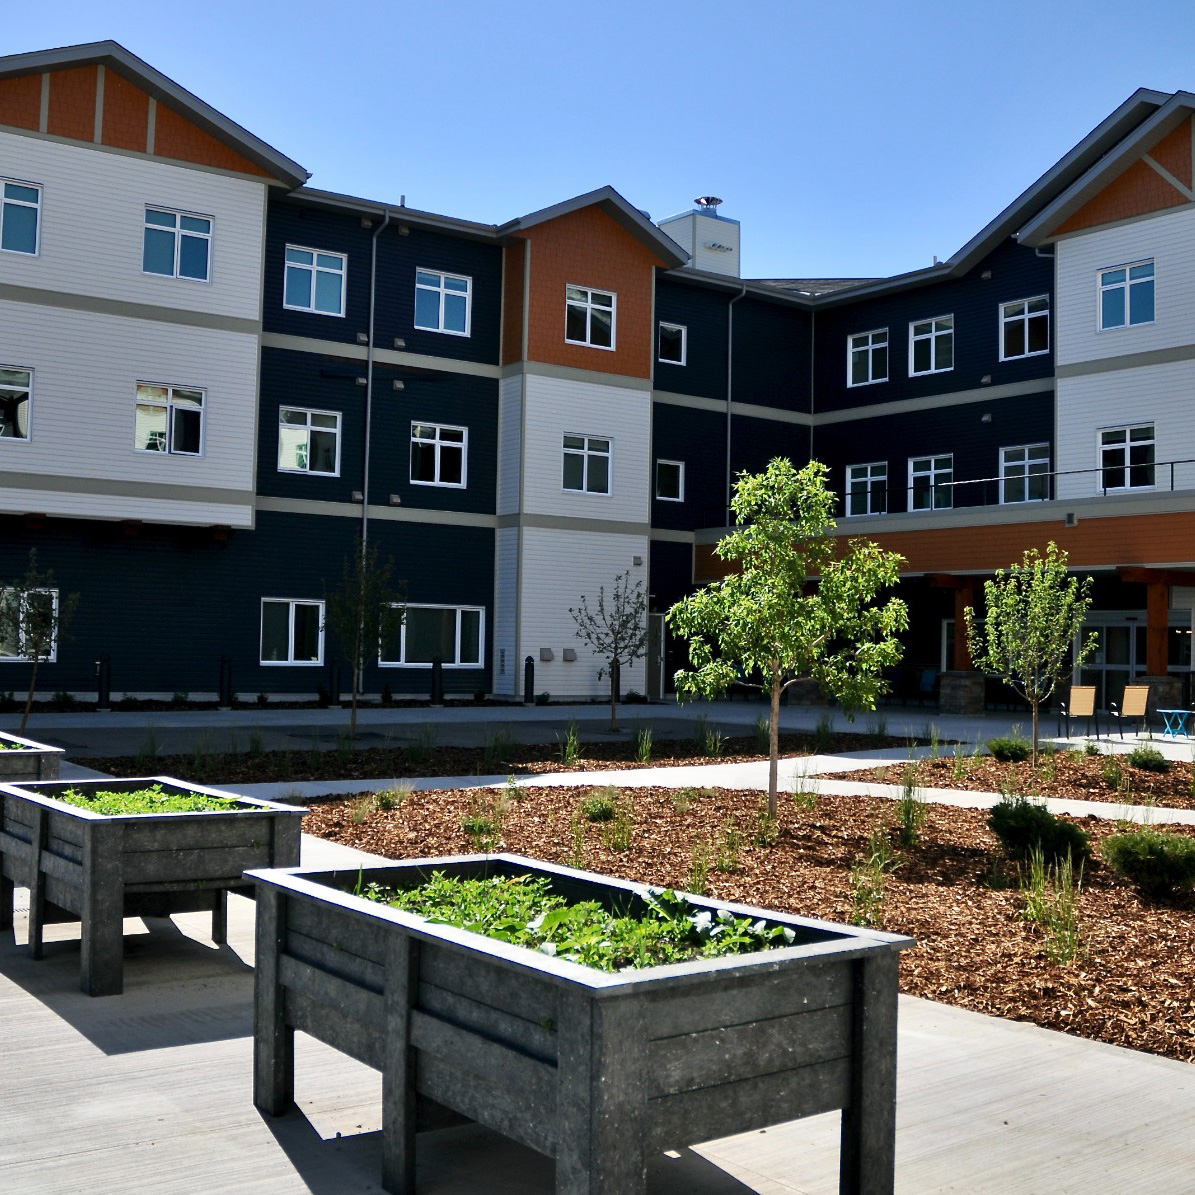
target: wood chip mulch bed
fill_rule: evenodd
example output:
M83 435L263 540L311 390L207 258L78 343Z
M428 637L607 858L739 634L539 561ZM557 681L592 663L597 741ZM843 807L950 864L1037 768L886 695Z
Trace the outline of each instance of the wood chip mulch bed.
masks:
M1195 809L1195 772L1190 761L1170 761L1169 771L1160 773L1133 766L1124 754L1089 756L1068 750L1051 755L1040 755L1036 771L1031 762L1003 763L989 756L964 757L965 776L956 775L956 764L953 756L919 761L914 765L918 786L992 793L1008 793L1112 803L1120 806L1150 804L1179 809ZM829 779L901 784L910 763L898 763L880 767L825 775Z
M1114 826L1096 818L1081 819L1097 846L1082 878L1080 917L1083 950L1079 961L1062 966L1047 959L1042 931L1023 919L1016 867L1005 858L982 812L932 805L918 846L900 846L895 828L888 830L901 860L884 887L883 928L914 936L918 946L901 957L901 989L909 994L1195 1063L1195 899L1187 897L1171 905L1146 905L1098 859L1098 843ZM778 840L771 846L751 845L760 825L760 793L722 790L625 789L611 796L628 804L634 823L628 850L614 850L604 840L612 823L593 823L579 815L579 804L595 790L574 787L528 788L516 796L503 789L425 791L409 795L395 810L380 811L371 797L318 802L305 820L305 831L391 858L474 852L478 843L461 825L466 819L499 816L500 849L577 866L579 828L584 866L594 871L684 889L690 887L695 846L716 856L732 823L743 838L739 872L709 869L707 890L715 896L820 918L849 922L852 914L851 866L862 854L876 824L894 820L893 803L873 798L819 796L812 808L799 808L790 797L781 800Z

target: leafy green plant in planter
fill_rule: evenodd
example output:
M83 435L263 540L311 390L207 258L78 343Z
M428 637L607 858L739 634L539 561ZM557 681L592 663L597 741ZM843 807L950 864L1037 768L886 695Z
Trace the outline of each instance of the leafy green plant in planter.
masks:
M987 748L992 757L1001 762L1022 762L1030 757L1032 752L1030 742L1019 735L1013 735L1004 737L997 737L987 742Z
M583 799L580 805L580 810L587 820L594 822L606 822L614 820L617 810L617 790L612 786L599 790L594 790L589 797Z
M1128 754L1127 760L1130 765L1139 769L1157 773L1167 773L1170 769L1170 762L1156 748L1146 745L1139 745Z
M1091 855L1090 837L1083 829L1052 814L1044 804L1021 796L1004 799L992 808L988 821L989 826L1011 856L1020 859L1027 859L1035 848L1039 849L1047 861L1056 861L1068 855L1080 864Z
M241 807L236 803L198 793L165 793L159 783L133 792L103 791L84 793L71 789L55 793L55 799L108 816L119 815L161 813L183 813L213 811L227 812Z
M1195 888L1195 838L1149 825L1128 832L1109 836L1101 845L1101 853L1116 874L1134 885L1146 900L1165 900Z

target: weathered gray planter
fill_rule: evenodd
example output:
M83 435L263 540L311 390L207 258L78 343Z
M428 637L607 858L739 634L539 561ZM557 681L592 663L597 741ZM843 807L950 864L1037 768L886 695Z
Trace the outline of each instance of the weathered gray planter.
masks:
M37 780L52 780L58 778L60 760L64 753L62 749L0 731L0 783L10 783Z
M629 1195L643 1191L650 1153L836 1109L842 1111L841 1191L889 1193L893 1184L898 954L912 939L696 898L693 903L790 926L798 935L792 947L610 975L421 919L352 895L359 882L411 887L438 870L467 877L528 873L551 876L554 890L571 899L595 899L633 911L644 887L511 855L423 860L353 871L263 871L250 874L257 883L255 1103L269 1115L285 1113L294 1103L293 1030L301 1030L383 1072L383 1186L402 1195L414 1192L414 1133L450 1109L555 1158L558 1194Z
M58 921L81 920L81 988L91 996L118 994L123 988L123 918L212 910L212 939L225 942L227 894L232 890L252 895L254 887L242 877L247 868L298 864L302 809L206 788L167 777L136 779L44 782L0 786L0 929L12 929L15 885L30 888L29 941L33 958L41 958L44 924ZM134 791L154 782L172 792L196 792L228 800L230 811L107 816L53 799L55 794L69 788L79 791Z

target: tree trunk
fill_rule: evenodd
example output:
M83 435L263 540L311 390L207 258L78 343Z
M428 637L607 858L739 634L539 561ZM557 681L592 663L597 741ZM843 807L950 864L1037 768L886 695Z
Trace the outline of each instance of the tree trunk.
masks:
M773 818L777 816L778 756L778 731L781 688L781 676L779 671L774 665L773 670L771 697L771 715L769 733L769 791L768 798L769 816Z
M28 718L30 713L36 687L36 681L40 661L40 657L35 654L29 689L18 734L23 736L25 732Z
M356 734L359 682L359 673L357 665L354 663L351 702L350 731L350 738L355 738Z
M618 733L619 729L617 717L617 711L620 682L620 661L615 657L611 662L610 672L611 722L610 729L612 733Z
M1039 720L1039 700L1032 698L1030 699L1032 718L1032 741L1031 745L1032 753L1032 767L1036 770L1038 758Z

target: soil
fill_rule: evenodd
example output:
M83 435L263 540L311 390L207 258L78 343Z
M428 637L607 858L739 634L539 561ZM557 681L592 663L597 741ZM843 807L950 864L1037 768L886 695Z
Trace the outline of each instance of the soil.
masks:
M1001 762L989 756L965 757L958 766L953 756L919 761L915 764L918 786L993 793L1011 793L1111 803L1120 806L1149 804L1178 809L1195 809L1195 770L1189 761L1170 761L1167 772L1154 772L1132 765L1125 755L1089 756L1068 750L1051 755L1040 755L1036 771L1030 761L1018 763ZM909 764L900 763L867 770L828 774L821 778L901 784ZM956 767L965 764L965 775L955 775Z
M916 937L918 946L901 956L901 989L909 994L1195 1063L1195 898L1185 897L1172 904L1146 904L1099 860L1098 844L1114 827L1096 818L1079 819L1094 839L1097 854L1083 873L1080 900L1081 955L1069 965L1049 961L1042 929L1024 919L1016 865L1006 859L982 812L932 805L917 846L900 845L891 802L875 798L819 796L810 808L782 799L773 845L755 845L763 824L760 793L723 790L624 789L611 794L634 818L627 850L612 849L612 822L590 822L578 813L580 802L595 792L587 787L424 791L406 796L398 807L384 812L372 797L319 801L304 820L304 830L391 858L470 853L487 846L639 881L694 889L694 856L709 855L707 889L713 896L830 920L852 921L852 865L863 856L874 828L883 824L899 860L885 881L881 927ZM497 831L473 837L461 825L468 819L496 820ZM718 860L730 865L729 827L740 836L737 870L717 870Z

